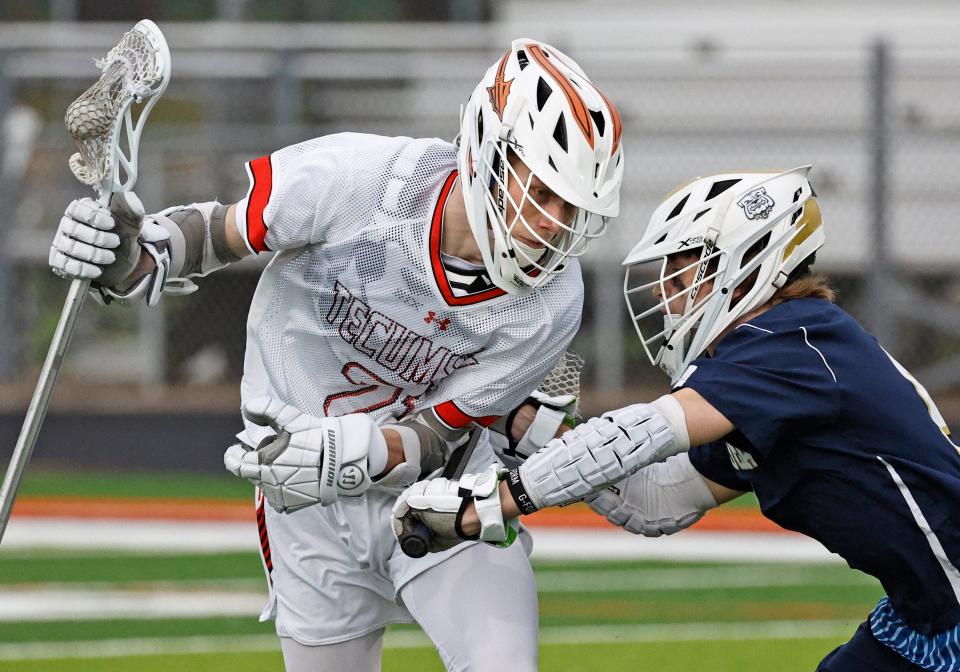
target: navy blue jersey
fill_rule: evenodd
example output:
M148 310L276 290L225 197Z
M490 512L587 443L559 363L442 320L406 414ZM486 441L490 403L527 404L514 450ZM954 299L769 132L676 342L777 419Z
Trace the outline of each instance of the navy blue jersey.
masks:
M737 428L721 441L690 449L691 462L706 477L730 488L755 491L763 513L781 526L815 538L854 567L878 578L890 597L877 608L885 613L873 630L880 640L904 653L900 643L883 640L879 630L900 623L924 640L939 633L960 632L960 462L960 455L927 392L848 314L823 299L803 299L784 302L733 330L719 342L712 357L699 358L682 374L678 386L696 390ZM906 629L895 634L902 640Z

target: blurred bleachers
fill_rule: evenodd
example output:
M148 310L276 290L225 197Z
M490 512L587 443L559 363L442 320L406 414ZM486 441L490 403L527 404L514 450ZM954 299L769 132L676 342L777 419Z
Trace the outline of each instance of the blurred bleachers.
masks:
M738 2L736 12L717 3L552 2L492 2L491 21L413 23L161 22L174 57L173 82L151 118L141 144L140 193L148 209L197 200L237 201L247 190L242 162L297 140L338 131L455 137L459 105L512 37L526 35L549 41L573 55L621 108L628 164L621 217L585 259L588 288L584 325L575 345L588 359L588 410L622 397L624 388L662 389L664 381L644 360L622 308L620 259L639 235L650 212L665 193L685 179L732 168L789 167L810 162L828 226L828 243L817 264L836 278L844 305L871 326L886 318L882 339L912 370L929 370L960 352L952 330L890 320L899 294L890 293L890 305L876 300L873 270L880 254L884 275L920 290L952 317L960 302L956 261L960 239L953 215L960 205L960 49L954 45L960 19L953 3ZM90 59L102 55L128 23L0 22L0 109L18 115L6 134L2 195L7 215L2 226L4 266L0 279L0 408L14 412L26 403L67 287L44 266L50 237L66 202L86 191L70 174L65 161L73 150L61 121L64 108L97 75ZM242 361L244 314L263 260L250 260L204 280L196 296L166 299L162 310L86 306L52 408L97 407L99 400L140 408L234 410ZM874 227L876 43L888 44L889 68L885 147L888 164L885 197L888 245L878 252ZM960 378L948 367L935 386L948 405Z

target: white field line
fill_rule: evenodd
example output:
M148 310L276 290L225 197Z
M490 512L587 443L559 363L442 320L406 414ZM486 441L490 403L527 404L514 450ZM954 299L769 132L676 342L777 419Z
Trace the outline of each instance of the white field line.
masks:
M537 591L551 593L615 592L630 590L657 591L694 589L699 591L708 590L724 590L734 588L753 588L795 586L830 586L877 585L876 579L852 570L823 571L820 566L792 568L772 567L730 567L627 570L540 570L536 572Z
M110 550L180 553L185 552L208 552L255 551L260 545L255 523L240 522L154 521L134 520L38 519L13 517L10 522L2 544L4 549Z
M86 590L15 589L0 589L0 622L66 620L172 618L202 618L236 616L256 618L266 601L266 594L253 592L193 591L186 589L177 592L144 590Z
M536 560L566 559L573 560L656 560L758 562L785 562L842 563L842 559L826 550L822 545L812 539L794 533L742 533L700 532L694 531L656 538L648 538L627 533L621 530L595 529L584 530L580 529L533 529L532 533L534 544L532 558Z
M0 584L0 595L4 595L7 590L18 592L28 590L93 591L115 590L120 591L136 590L158 592L185 593L193 591L222 591L234 594L246 592L250 593L257 592L266 595L266 578L214 578L194 579L186 578L174 580L150 580L108 581L104 580L86 581L41 581Z
M689 532L653 540L618 530L598 529L533 529L533 560L652 559L698 561L716 560L752 562L843 562L815 541L795 534ZM28 550L51 549L64 551L101 550L137 551L156 553L208 553L256 550L259 541L254 523L208 522L171 522L132 520L81 520L13 518L3 542L7 550Z
M745 640L784 640L843 637L852 633L857 624L852 621L773 621L685 624L655 624L600 626L561 626L541 628L540 643L548 645L573 644ZM17 644L0 644L0 660L104 658L131 656L189 654L252 651L279 651L278 638L269 635L151 638L64 642L36 642ZM414 648L432 648L432 644L422 631L388 631L385 638L385 647L389 649Z
M189 617L257 616L266 600L263 583L247 580L217 582L139 582L133 585L107 582L79 583L25 584L0 587L0 622L125 618L132 619ZM855 571L825 571L816 567L781 568L777 567L719 567L646 570L540 570L535 574L540 593L620 592L627 590L658 591L691 589L701 591L778 586L829 586L874 585L876 580Z

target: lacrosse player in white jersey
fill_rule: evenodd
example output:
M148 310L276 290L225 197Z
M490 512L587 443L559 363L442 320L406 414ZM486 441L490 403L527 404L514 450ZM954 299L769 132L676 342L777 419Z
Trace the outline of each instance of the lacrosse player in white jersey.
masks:
M260 280L249 313L242 393L244 429L224 456L227 469L258 484L257 517L271 596L261 618L275 618L288 671L378 670L383 631L387 623L416 620L433 640L449 670L536 670L537 606L534 579L522 543L501 552L476 541L417 560L400 553L390 525L391 506L402 488L440 469L479 471L496 459L482 440L470 455L464 449L470 429L493 425L510 436L510 413L525 401L568 346L580 323L583 292L578 258L618 212L623 163L620 115L572 59L546 44L521 38L490 68L463 108L457 143L344 133L299 143L248 163L249 193L233 206L213 202L176 206L146 217L135 195L117 195L108 210L85 198L70 204L51 248L50 265L60 276L91 278L99 298L157 302L164 291L182 291L191 281L252 253L275 252ZM564 413L545 414L536 431L552 433ZM514 445L527 444L531 428Z

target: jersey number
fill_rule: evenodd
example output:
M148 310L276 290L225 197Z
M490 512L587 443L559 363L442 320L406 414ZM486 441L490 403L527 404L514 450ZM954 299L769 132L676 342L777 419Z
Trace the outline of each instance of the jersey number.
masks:
M391 385L357 362L349 362L342 368L341 373L350 384L362 386L354 390L335 393L326 397L323 404L324 414L328 417L334 417L351 413L369 413L391 405L396 402L402 393L402 389ZM404 411L397 419L398 421L414 411L415 397L408 395L403 399ZM347 400L343 403L333 407L339 400ZM366 404L358 408L357 403Z

